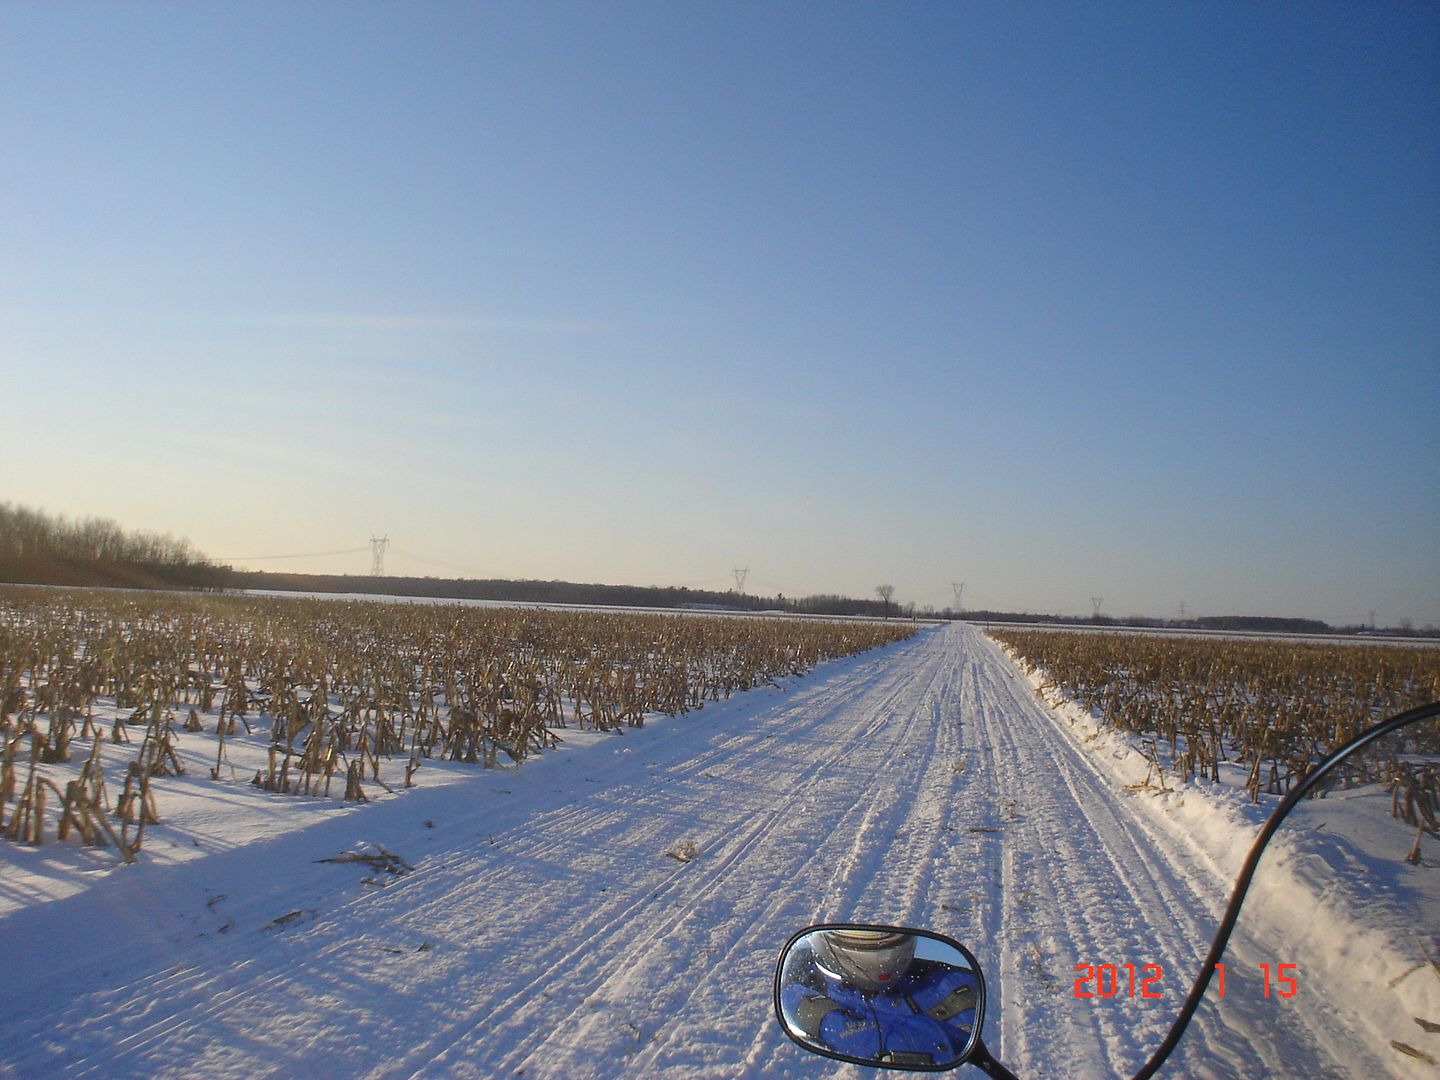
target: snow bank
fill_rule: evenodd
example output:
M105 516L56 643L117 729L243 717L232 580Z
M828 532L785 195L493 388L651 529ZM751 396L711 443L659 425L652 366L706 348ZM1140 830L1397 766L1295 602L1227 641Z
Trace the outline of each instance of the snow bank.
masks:
M1272 957L1271 964L1296 963L1307 994L1313 991L1321 1009L1332 1009L1383 1057L1397 1059L1395 1043L1418 1048L1431 1040L1418 1021L1440 1022L1440 870L1434 840L1420 866L1405 863L1415 832L1390 816L1390 796L1377 787L1333 792L1297 806L1268 847L1247 895L1227 957L1232 959L1247 940L1257 957ZM1136 793L1136 802L1167 839L1211 871L1227 898L1258 834L1280 797L1267 796L1254 805L1243 788L1244 769L1233 765L1219 783L1199 778L1188 782L1158 772L1137 736L1122 733L1048 684L1047 674L1000 644L1062 724L1057 724L1117 786ZM1401 1076L1411 1066L1434 1076L1431 1065L1404 1055Z

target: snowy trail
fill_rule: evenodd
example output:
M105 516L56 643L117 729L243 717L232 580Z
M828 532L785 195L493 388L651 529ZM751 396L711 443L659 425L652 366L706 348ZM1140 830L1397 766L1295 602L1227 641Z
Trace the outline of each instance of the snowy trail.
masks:
M961 707L965 747L982 759L986 788L994 791L1002 815L1001 921L992 933L1000 955L986 958L999 976L1001 1013L1023 1023L1006 1022L998 1056L1021 1075L1132 1076L1166 1034L1208 948L1232 882L1219 880L1152 814L1137 812L1142 795L1125 795L1097 766L1093 751L1081 748L988 639L967 639L973 694ZM1231 973L1229 1005L1203 1009L1167 1069L1172 1075L1230 1077L1241 1075L1332 1077L1385 1074L1338 1030L1273 998L1256 1006L1257 988L1236 983L1236 973L1259 962L1279 962L1246 936L1244 920L1227 954ZM1109 1000L1077 998L1075 964L1113 965L1119 969L1122 992ZM1124 985L1128 963L1142 980L1149 964L1164 972L1153 986L1160 998L1131 997Z
M995 1052L1022 1076L1129 1076L1164 1031L1189 982L1226 889L1112 785L990 640L963 626L929 629L910 642L827 666L780 692L764 690L585 749L434 791L419 790L285 837L248 856L242 851L95 888L0 920L0 964L31 982L0 1016L0 1074L20 1076L265 1076L306 1072L323 1076L817 1076L874 1074L806 1055L781 1035L770 1014L770 982L778 946L808 921L853 920L929 926L969 943L985 965L993 998L984 1036ZM1354 1063L1285 1058L1299 1037L1271 1015L1188 1049L1183 1075L1347 1076ZM1164 999L1076 1000L1074 964L1162 964ZM360 882L361 871L314 862L362 839L380 839L415 866L381 888ZM682 863L665 852L688 840L700 855Z

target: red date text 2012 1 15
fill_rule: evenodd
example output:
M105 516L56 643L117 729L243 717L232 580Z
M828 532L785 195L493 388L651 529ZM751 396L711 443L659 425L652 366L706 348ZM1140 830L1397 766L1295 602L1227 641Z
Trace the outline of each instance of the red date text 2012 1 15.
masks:
M1160 964L1075 964L1074 969L1079 975L1074 982L1074 997L1084 999L1107 999L1119 997L1154 999L1163 997L1164 970ZM1298 965L1291 963L1257 965L1262 979L1262 997L1292 998L1298 990ZM1225 965L1217 964L1212 988L1223 998L1225 993Z

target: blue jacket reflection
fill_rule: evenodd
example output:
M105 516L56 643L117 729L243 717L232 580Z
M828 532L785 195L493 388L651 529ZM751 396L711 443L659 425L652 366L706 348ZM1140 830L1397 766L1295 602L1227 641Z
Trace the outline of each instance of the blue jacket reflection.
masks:
M956 1062L971 1042L979 983L973 974L933 960L917 959L892 987L873 992L862 991L818 968L811 955L801 979L782 988L781 1003L792 1024L811 1039L835 1051L855 1058L899 1064L942 1065Z

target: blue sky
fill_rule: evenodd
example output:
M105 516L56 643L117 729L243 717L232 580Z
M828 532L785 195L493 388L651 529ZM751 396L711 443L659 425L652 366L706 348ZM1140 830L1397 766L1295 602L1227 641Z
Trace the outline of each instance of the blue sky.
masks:
M889 582L900 600L945 607L962 580L966 607L1123 614L1252 613L1440 624L1440 10L1429 4L731 4L21 3L0 1L0 388L0 499L182 536L224 558L365 549L370 535L390 535L389 571L726 587L733 566L749 567L752 592L867 594ZM273 569L367 572L364 553L247 563Z

